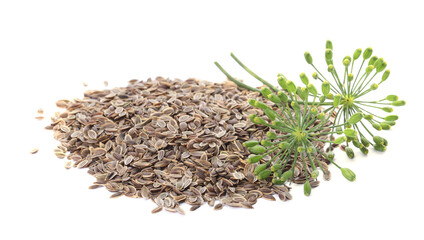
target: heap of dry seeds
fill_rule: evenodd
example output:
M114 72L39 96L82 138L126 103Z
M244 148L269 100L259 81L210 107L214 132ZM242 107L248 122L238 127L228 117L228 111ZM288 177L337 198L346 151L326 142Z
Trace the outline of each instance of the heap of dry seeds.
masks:
M151 212L157 212L163 209L173 212L185 213L179 205L183 202L190 204L192 212L206 202L217 209L221 209L223 204L235 207L252 208L259 197L275 201L274 194L284 201L292 198L287 186L274 186L268 181L258 181L253 172L255 166L246 163L249 153L242 143L250 139L262 139L269 129L250 123L249 114L263 115L263 111L251 107L246 100L252 98L265 101L258 93L240 89L231 82L213 83L189 79L185 81L160 78L154 80L140 81L132 79L127 87L98 91L87 91L82 99L58 101L56 106L66 108L65 112L56 114L51 125L45 128L54 130L54 138L62 143L54 152L60 158L68 157L64 167L89 168L88 172L98 180L90 188L104 187L114 194L110 197L124 196L151 199L159 206ZM297 174L302 173L300 164ZM222 202L215 205L216 201Z

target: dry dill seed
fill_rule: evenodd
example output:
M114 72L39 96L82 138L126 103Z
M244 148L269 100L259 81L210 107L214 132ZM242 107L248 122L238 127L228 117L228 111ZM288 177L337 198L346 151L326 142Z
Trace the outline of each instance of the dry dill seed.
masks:
M156 80L138 81L132 79L127 87L98 91L87 91L82 99L70 100L60 100L55 104L59 107L65 108L65 112L53 116L51 125L45 128L54 130L54 138L62 143L55 151L56 157L63 158L69 153L65 168L71 168L73 161L76 168L88 168L88 173L96 177L95 188L103 186L112 193L111 199L124 195L128 197L151 199L159 206L151 212L155 213L163 210L185 214L179 205L185 203L191 205L192 212L205 203L214 206L216 201L222 202L215 205L214 209L221 209L223 205L235 207L252 208L259 198L274 200L273 194L277 194L281 200L286 201L292 198L289 192L290 188L285 186L274 186L268 181L258 181L253 172L256 165L246 163L249 153L242 145L244 141L252 139L260 140L265 137L268 128L264 126L257 126L250 122L249 115L254 114L265 117L262 111L251 107L246 100L252 98L267 102L257 93L240 89L232 83L228 82L220 84L189 79L185 81L164 79L159 76ZM300 174L303 166L298 164L294 181L305 181L305 176Z
M37 148L35 148L31 150L30 153L31 154L35 154L40 150Z

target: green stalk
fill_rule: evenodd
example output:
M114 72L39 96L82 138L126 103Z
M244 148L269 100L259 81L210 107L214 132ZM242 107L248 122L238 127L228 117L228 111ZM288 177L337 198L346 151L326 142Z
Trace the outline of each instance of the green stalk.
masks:
M233 77L227 72L222 68L218 62L214 62L216 66L220 69L220 71L226 75L229 80L230 80L240 87L241 87L254 92L260 92L260 90L252 87L241 82L237 80Z
M232 52L231 54L230 54L233 59L245 70L251 75L261 82L265 85L267 86L275 92L278 92L278 88L277 88L265 80L260 77L243 64Z

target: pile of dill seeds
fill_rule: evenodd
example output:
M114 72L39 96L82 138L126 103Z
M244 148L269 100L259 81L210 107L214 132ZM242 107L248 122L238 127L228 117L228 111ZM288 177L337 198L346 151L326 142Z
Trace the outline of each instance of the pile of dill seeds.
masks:
M246 140L260 140L265 137L268 127L253 125L248 118L251 113L266 118L261 110L251 107L247 100L251 98L267 102L259 93L241 89L231 82L215 83L190 79L184 81L176 79L172 80L159 77L154 80L150 79L146 81L131 80L127 87L115 88L108 90L85 92L83 99L61 100L55 104L65 111L56 113L47 129L53 130L55 139L61 142L55 152L57 157L66 158L65 167L87 168L89 173L97 179L91 189L103 187L112 193L111 198L122 196L151 199L158 205L151 212L155 213L164 210L184 214L184 210L179 206L184 202L190 205L192 212L205 203L219 210L225 205L235 207L252 208L259 197L274 201L277 195L283 202L292 198L286 185L276 186L267 180L258 181L253 172L256 165L247 164L246 160L250 154L242 144Z

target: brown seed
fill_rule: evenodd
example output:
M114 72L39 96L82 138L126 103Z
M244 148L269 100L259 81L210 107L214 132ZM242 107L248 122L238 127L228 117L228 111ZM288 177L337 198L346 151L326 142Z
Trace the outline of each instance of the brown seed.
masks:
M161 211L162 211L163 207L161 206L159 206L155 208L151 211L153 213L151 214L157 213Z
M92 139L97 139L97 133L95 131L91 130L90 129L87 133L89 138Z
M36 116L35 119L39 120L43 120L45 118L42 116Z
M38 152L40 150L37 148L35 148L31 150L30 153L30 154L34 154Z
M108 81L104 81L104 86L108 87L106 86L108 86Z
M235 207L253 208L258 198L275 199L271 194L277 193L280 199L290 200L289 188L272 186L270 180L258 181L253 172L257 164L249 164L244 160L249 158L249 151L241 144L247 140L262 140L268 131L268 127L253 125L248 118L251 113L261 117L265 116L263 112L250 106L246 101L251 98L259 100L271 106L270 102L257 93L239 89L232 83L217 83L201 82L191 78L185 81L159 78L145 81L131 80L128 87L124 87L101 91L93 90L86 91L83 99L57 101L58 106L64 108L62 113L56 113L47 129L53 130L55 139L61 143L54 153L59 157L64 158L69 154L65 167L70 168L74 162L76 167L87 169L88 173L96 177L95 186L100 185L112 193L112 198L122 196L151 199L158 204L158 208L152 212L163 210L185 214L179 204L188 203L193 211L205 203L211 204L216 209L222 209L224 205ZM304 181L303 164L297 164L295 181ZM263 158L262 163L271 159L273 153ZM286 169L292 167L293 161L289 161ZM323 163L325 159L317 159ZM320 150L324 146L317 146Z
M223 207L224 206L220 203L219 203L214 206L214 210L221 210Z
M72 161L66 161L64 165L64 166L66 169L70 169L72 165Z

